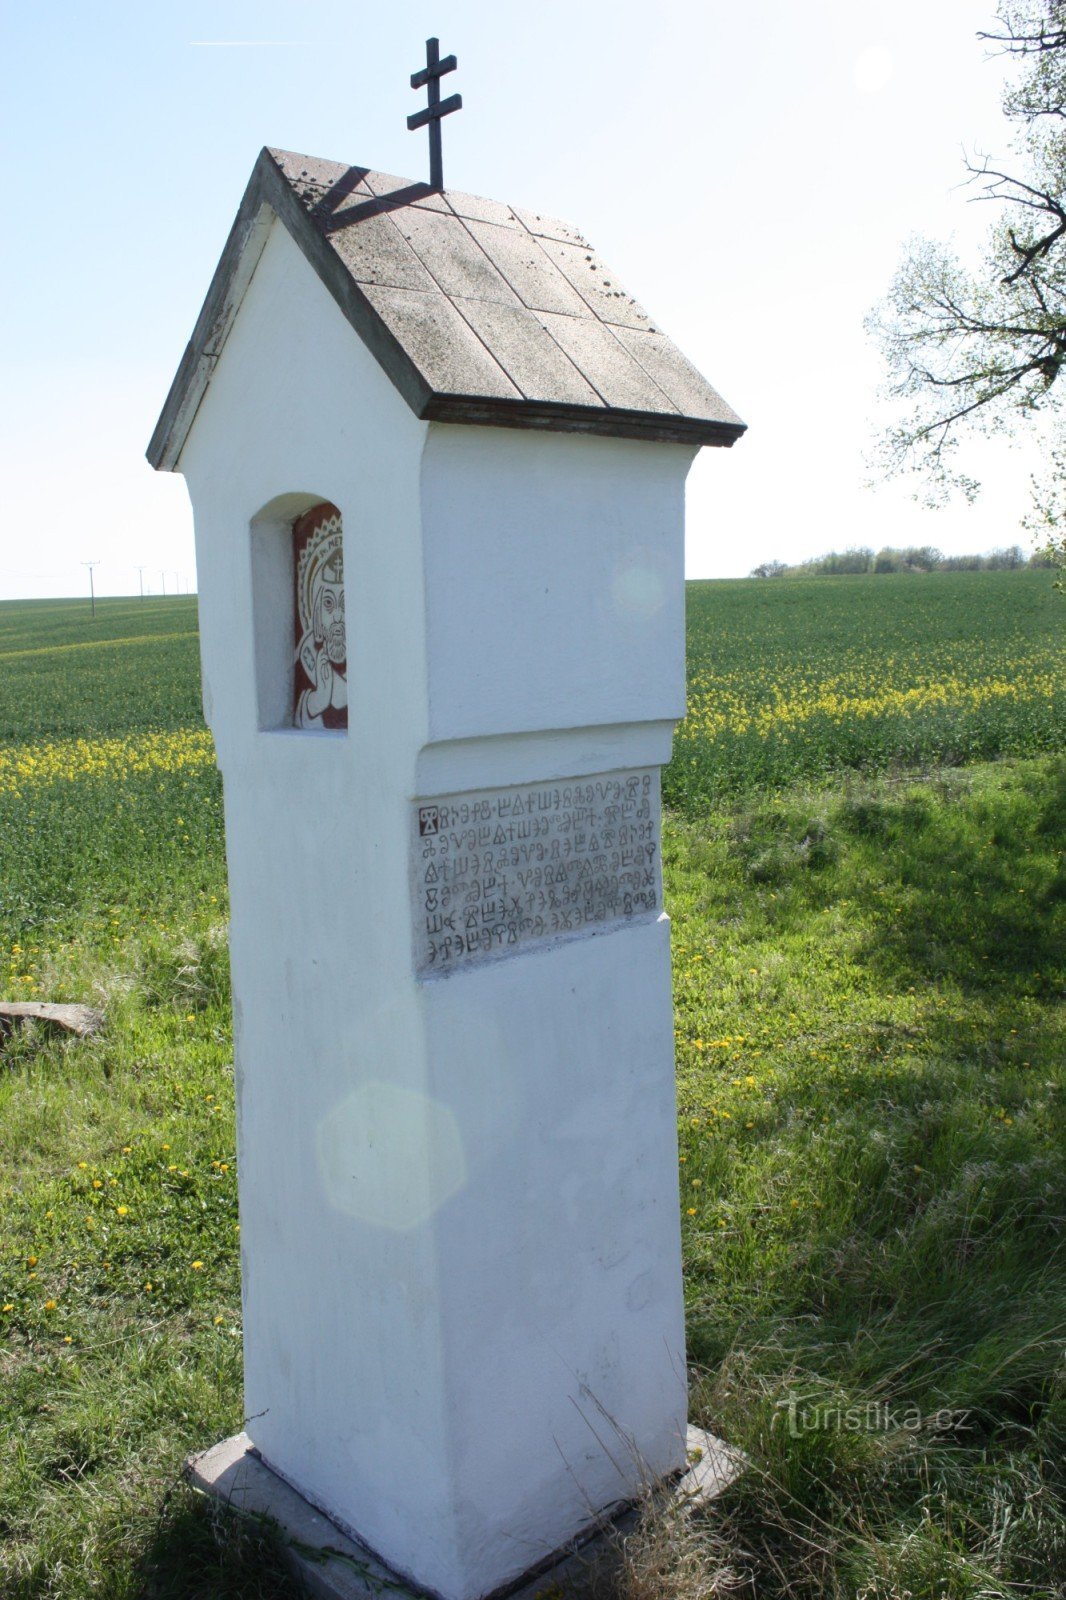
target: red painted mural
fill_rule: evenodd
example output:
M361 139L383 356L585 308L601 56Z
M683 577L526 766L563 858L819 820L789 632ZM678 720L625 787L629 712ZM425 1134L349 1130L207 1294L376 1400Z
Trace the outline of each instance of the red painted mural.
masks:
M293 710L293 726L305 729L347 729L348 709L342 527L340 510L329 502L321 502L295 520L293 525L294 559L295 668Z

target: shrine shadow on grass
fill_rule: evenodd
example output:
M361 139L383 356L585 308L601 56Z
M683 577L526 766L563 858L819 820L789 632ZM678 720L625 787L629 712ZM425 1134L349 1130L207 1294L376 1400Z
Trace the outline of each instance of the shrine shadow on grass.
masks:
M1066 889L1066 760L1044 769L1015 768L995 796L965 807L958 802L970 798L964 772L949 771L930 791L915 790L895 805L857 799L847 805L842 819L846 828L879 844L895 878L896 903L891 915L880 918L876 936L861 953L870 970L888 980L931 983L952 979L965 994L1047 995L1063 960L1062 919Z
M158 1521L140 1562L138 1600L298 1600L304 1591L285 1567L278 1536L268 1523L238 1515L182 1482L167 1493L161 1506Z
M819 1352L839 1342L834 1381L874 1383L903 1360L910 1384L978 1407L994 1429L1009 1415L1030 1420L1060 1358L1050 1330L1066 1323L1066 1272L1061 1265L1061 1218L1066 1195L1066 1130L1063 1123L1063 962L1066 951L1066 761L991 769L991 782L954 770L919 783L846 785L814 807L790 796L738 814L730 847L733 869L772 906L772 922L757 929L761 946L785 955L767 1011L798 1018L769 1052L778 1067L774 1098L758 1115L738 1096L714 1156L690 1149L686 1173L700 1172L721 1204L722 1247L689 1245L690 1337L696 1359L715 1365L741 1340L774 1344L778 1363L818 1366ZM799 1208L782 1222L766 1199L776 1193L792 1196ZM747 942L744 962L760 960L759 943ZM728 1107L730 1091L718 1079L713 1092ZM835 934L820 932L835 906ZM1004 1360L1011 1377L990 1375ZM725 1244L735 1223L738 1248Z
M753 1465L717 1509L764 1598L846 1592L936 1594L1051 1593L1066 1550L1066 1272L1061 1239L1066 1196L1064 957L1066 950L1066 762L1039 761L933 774L920 781L855 781L818 795L785 795L740 806L710 852L693 830L676 881L682 899L697 863L707 886L678 942L706 915L717 957L736 941L735 967L717 975L728 995L697 1019L704 1038L742 1027L748 1059L697 1066L685 1081L695 1116L682 1118L683 1185L692 1185L685 1234L689 1353L706 1375L694 1392L693 1416L746 1451ZM787 1413L798 1397L839 1417L840 1407L951 1410L965 1419L958 1431L826 1426L793 1436Z

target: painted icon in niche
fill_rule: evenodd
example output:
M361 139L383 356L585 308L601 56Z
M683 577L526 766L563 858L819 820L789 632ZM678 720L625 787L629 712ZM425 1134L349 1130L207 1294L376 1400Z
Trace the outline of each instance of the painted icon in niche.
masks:
M341 514L335 505L323 501L295 520L293 526L295 589L295 664L293 720L295 727L306 729L346 729L348 724L348 701Z

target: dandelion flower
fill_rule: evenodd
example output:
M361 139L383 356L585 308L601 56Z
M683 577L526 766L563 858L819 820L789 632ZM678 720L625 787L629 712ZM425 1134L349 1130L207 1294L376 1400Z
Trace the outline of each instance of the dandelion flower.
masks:
M192 1270L197 1271L202 1270L203 1266L202 1260L194 1260L192 1263Z
M57 1301L54 1299L47 1299L44 1304L44 1310L48 1312L54 1311L57 1307Z
M116 1209L117 1214L120 1216L126 1216L128 1213L128 1207L124 1205L119 1205Z

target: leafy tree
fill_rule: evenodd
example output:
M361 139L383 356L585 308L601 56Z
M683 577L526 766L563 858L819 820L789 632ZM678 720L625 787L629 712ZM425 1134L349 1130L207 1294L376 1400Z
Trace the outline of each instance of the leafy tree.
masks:
M1047 470L1033 478L1034 509L1027 525L1045 537L1061 563L1066 561L1066 427L1060 415L1066 384L1059 379L1066 361L1066 0L1000 0L997 29L977 36L1022 65L1020 75L1004 90L1003 111L1014 131L1011 171L987 160L965 164L979 199L995 206L997 215L987 237L983 260L972 270L944 245L924 239L912 243L885 302L867 323L882 344L890 372L889 392L904 403L903 419L882 439L882 464L890 472L921 472L934 500L954 488L973 498L980 485L957 466L957 446L973 433L1008 434L1027 424L1042 426Z

